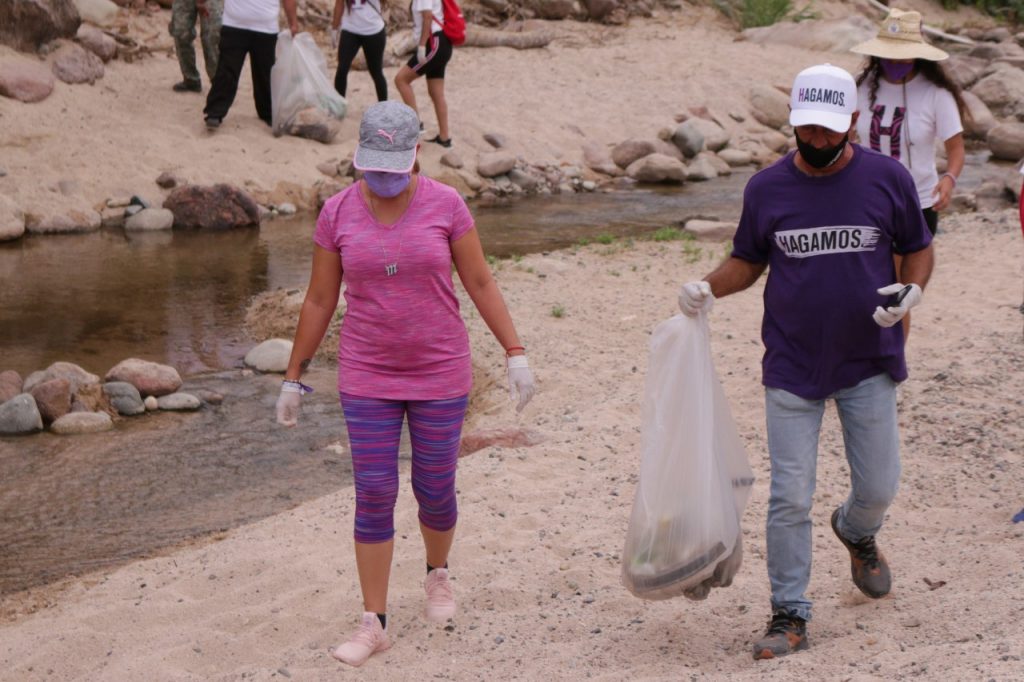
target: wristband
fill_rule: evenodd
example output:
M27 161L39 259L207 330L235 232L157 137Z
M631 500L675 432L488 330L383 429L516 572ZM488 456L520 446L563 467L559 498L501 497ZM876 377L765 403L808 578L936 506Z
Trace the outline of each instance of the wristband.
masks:
M299 393L299 396L314 392L312 388L296 380L290 380L284 379L282 387L282 392L290 392Z
M511 352L516 350L525 351L525 347L521 346L512 346L505 349L506 355L507 357L511 357Z
M954 189L957 183L957 177L951 173L947 172L940 175L939 182L942 178L949 177L952 181Z

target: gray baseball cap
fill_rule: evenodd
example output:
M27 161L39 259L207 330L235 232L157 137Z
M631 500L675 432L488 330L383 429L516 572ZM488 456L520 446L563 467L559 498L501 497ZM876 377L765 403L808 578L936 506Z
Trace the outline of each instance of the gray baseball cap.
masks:
M356 168L362 171L376 171L402 173L408 172L413 168L419 136L419 120L415 110L396 100L375 103L364 112L360 125L359 141L353 163Z

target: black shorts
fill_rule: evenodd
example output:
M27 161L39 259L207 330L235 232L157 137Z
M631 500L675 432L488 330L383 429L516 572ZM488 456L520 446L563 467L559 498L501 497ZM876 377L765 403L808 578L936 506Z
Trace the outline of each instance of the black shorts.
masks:
M921 209L927 226L932 235L935 236L937 232L938 214L932 207Z
M444 79L446 66L452 55L453 47L450 41L443 32L439 31L433 34L428 44L426 58L423 64L418 64L416 53L411 57L407 64L414 72L429 79Z

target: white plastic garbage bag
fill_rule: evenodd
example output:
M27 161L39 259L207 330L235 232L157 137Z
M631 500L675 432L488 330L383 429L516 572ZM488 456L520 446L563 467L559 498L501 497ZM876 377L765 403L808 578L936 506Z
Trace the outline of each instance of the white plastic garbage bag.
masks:
M678 315L659 324L652 336L643 410L641 471L623 556L622 582L635 596L655 600L684 595L693 599L704 599L712 587L730 585L742 559L741 517L747 503L753 479L747 456L738 434L726 398L714 370L706 314L694 318Z
M293 36L286 30L279 33L276 46L275 63L271 71L272 119L274 135L280 135L286 133L298 113L309 108L317 108L337 119L343 118L347 109L346 100L336 91L328 78L326 60L313 38L307 31Z

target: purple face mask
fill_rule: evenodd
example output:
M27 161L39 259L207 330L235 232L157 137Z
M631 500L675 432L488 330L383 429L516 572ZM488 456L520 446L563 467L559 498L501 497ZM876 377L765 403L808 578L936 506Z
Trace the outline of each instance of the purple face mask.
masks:
M880 65L887 79L894 82L900 82L913 70L915 65L913 61L909 62L898 62L887 59L880 59Z
M363 177L371 191L376 195L385 198L392 198L398 195L407 187L411 180L411 173L403 173L372 171L367 171L363 173Z

